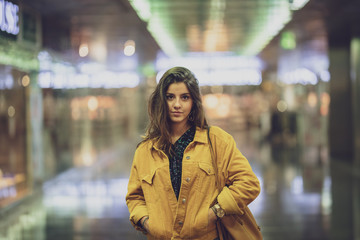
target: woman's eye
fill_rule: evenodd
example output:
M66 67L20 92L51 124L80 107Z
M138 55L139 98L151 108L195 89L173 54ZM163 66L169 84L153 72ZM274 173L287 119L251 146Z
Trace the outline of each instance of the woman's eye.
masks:
M166 99L169 100L173 99L173 96L172 95L168 95L167 94Z
M190 98L190 96L186 95L185 94L182 98L185 100L191 99Z

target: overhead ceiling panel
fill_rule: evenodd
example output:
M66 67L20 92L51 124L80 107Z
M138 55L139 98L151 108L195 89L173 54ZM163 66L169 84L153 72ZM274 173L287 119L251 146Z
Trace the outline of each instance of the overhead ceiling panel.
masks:
M180 1L166 0L128 0L136 11L140 18L147 23L148 29L152 34L166 54L173 56L180 55L187 52L215 52L224 51L231 52L241 55L255 55L278 33L291 18L293 4L301 2L305 4L307 0L223 0L184 0Z

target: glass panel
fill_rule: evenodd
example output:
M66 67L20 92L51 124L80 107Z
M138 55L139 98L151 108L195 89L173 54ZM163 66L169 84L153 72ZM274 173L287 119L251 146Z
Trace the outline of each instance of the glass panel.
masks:
M8 66L0 65L0 208L9 204L27 194L28 190L28 185L26 149L26 126L25 89L22 85L22 79L26 74Z

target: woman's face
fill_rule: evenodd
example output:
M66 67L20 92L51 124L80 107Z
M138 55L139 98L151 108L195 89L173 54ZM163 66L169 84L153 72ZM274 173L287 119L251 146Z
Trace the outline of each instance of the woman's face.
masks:
M188 116L192 108L193 102L189 91L185 83L181 82L177 82L179 83L174 83L170 84L166 93L166 99L168 108L169 116L170 119L172 123L179 124L187 124L188 118Z

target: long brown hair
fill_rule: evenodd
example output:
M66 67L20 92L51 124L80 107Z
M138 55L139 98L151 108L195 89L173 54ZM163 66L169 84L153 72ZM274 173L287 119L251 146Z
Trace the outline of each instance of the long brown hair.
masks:
M193 103L192 109L189 115L189 121L190 125L199 127L204 129L208 127L203 108L200 90L198 81L193 73L189 69L182 67L173 67L165 72L150 97L148 105L149 123L147 127L146 134L143 141L150 140L157 140L161 148L166 154L170 154L171 144L170 123L166 98L166 93L170 84L181 82L185 83L190 93Z

